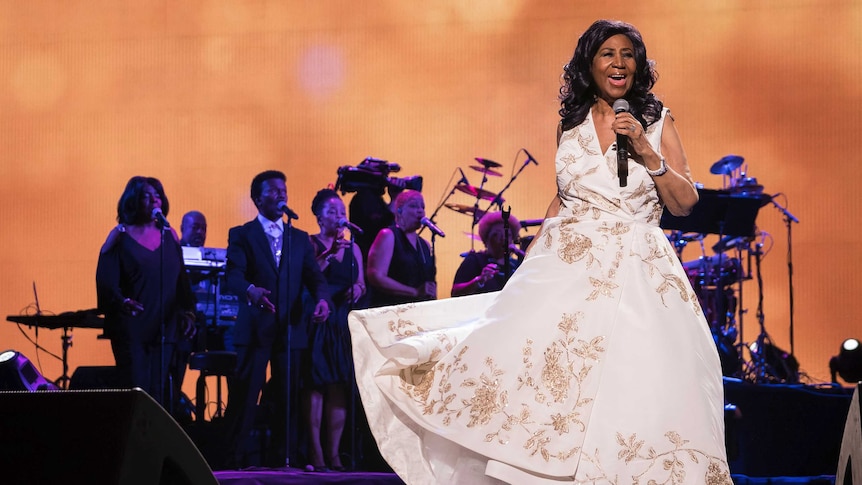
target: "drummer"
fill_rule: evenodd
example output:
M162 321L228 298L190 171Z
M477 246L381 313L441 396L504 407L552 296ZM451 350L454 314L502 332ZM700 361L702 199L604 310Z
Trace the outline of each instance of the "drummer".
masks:
M501 290L508 279L517 267L523 254L519 246L521 225L517 218L510 214L506 222L501 212L491 212L483 215L478 224L478 232L481 240L485 247L483 251L472 251L467 254L456 272L451 292L453 297ZM509 258L509 275L505 271L507 254ZM508 227L503 223L508 222Z

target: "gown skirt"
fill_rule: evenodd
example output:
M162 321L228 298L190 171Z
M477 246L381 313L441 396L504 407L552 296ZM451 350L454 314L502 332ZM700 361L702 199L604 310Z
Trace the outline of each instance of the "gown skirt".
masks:
M546 219L527 258L500 292L354 311L349 317L357 382L368 421L382 455L407 484L550 483L607 484L731 484L725 451L722 377L717 351L701 307L670 242L657 224L662 208L653 183L643 167L630 159L628 188L618 187L615 151L600 152L590 116L584 123L564 133L556 156L557 182L562 205L558 216ZM666 110L646 134L657 147Z

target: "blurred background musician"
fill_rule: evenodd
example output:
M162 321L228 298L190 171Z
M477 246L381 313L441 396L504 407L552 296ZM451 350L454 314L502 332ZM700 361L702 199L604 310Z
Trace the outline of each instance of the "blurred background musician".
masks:
M517 267L523 254L519 246L521 225L517 218L509 214L508 219L508 228L504 223L503 213L498 211L485 214L478 223L478 234L486 249L479 251L472 251L468 252L456 272L451 292L452 296L459 296L496 291L502 289L508 279ZM507 256L509 260L509 275L505 272Z

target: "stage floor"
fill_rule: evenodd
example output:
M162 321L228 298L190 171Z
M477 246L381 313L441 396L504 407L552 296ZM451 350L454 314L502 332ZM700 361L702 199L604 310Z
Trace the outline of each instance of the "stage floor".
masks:
M837 465L845 423L853 392L853 388L791 384L753 384L725 377L724 385L726 402L733 405L726 414L726 427L728 458L734 483L738 485L795 484L834 485ZM215 476L221 485L255 484L266 485L297 484L398 484L404 483L394 474L379 472L346 472L310 473L297 468L277 469L259 467L236 471L216 471Z
M220 485L315 485L319 484L396 485L401 485L405 483L392 473L366 472L330 472L322 473L308 472L295 468L281 468L277 469L265 468L251 468L239 471L216 471L214 474Z
M308 473L298 469L277 469L256 468L240 471L219 471L214 474L220 485L315 485L319 484L400 485L404 483L395 474L366 472L340 473L335 472L323 473ZM742 475L732 475L734 485L834 485L835 478L833 475L810 477L749 477Z

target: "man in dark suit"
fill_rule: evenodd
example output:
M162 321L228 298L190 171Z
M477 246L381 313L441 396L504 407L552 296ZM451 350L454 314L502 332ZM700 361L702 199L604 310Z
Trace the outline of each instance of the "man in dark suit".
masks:
M241 298L233 336L237 357L237 372L229 381L228 404L225 414L227 466L239 467L247 464L248 440L254 421L258 398L265 382L267 364L271 362L271 385L278 389L273 394L278 397L271 423L273 434L283 438L288 407L284 405L285 387L291 404L298 393L293 384L299 365L299 349L307 347L308 337L307 326L303 325L301 295L303 287L307 288L316 303L312 316L312 323L324 323L330 311L329 298L326 281L315 259L315 254L307 233L285 224L282 218L285 211L290 212L286 205L287 195L284 173L277 171L267 171L256 175L251 184L251 197L259 213L255 219L243 225L230 229L227 251L226 280L228 289ZM298 415L298 410L291 409L290 415ZM292 425L290 434L297 434Z

